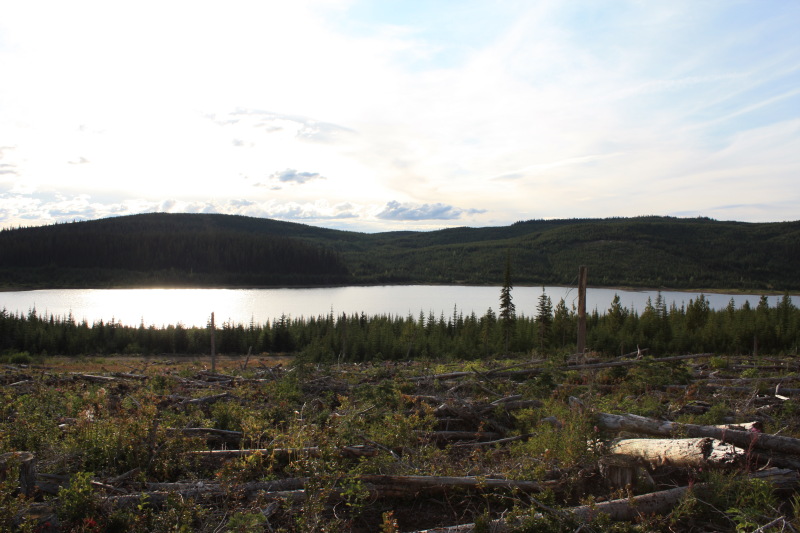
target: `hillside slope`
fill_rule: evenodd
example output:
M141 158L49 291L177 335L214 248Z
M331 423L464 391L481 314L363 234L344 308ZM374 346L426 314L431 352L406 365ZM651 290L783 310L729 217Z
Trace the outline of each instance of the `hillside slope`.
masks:
M750 223L656 217L522 221L506 227L454 228L428 232L401 231L371 234L333 230L295 223L230 215L153 213L31 228L0 231L0 273L3 287L82 287L168 285L183 286L250 286L406 283L502 284L506 253L511 250L515 284L573 284L579 265L588 265L592 286L627 286L707 289L800 290L796 267L800 258L800 222Z

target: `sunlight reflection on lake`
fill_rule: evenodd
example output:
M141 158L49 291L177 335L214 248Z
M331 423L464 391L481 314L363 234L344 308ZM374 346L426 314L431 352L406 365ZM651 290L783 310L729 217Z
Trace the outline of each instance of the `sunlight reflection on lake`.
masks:
M456 308L465 315L475 312L480 317L491 307L497 314L499 305L500 286L447 286L415 285L411 286L390 286L260 289L77 289L0 292L0 308L12 313L26 313L35 308L38 315L64 317L71 315L78 321L85 320L89 323L115 321L127 325L163 326L180 323L187 327L206 325L213 311L218 325L226 321L236 324L262 323L285 315L293 318L362 313L369 315L386 314L417 317L421 314L450 317ZM642 312L648 298L656 299L657 291L638 291L591 288L587 292L587 312L597 309L601 315L607 311L615 294L619 294L623 306ZM538 299L542 293L542 287L513 287L512 296L518 315L535 316ZM733 297L737 309L747 300L753 306L757 305L760 295L704 294L713 309L724 308ZM562 297L569 308L577 306L577 288L546 286L545 291L555 306ZM679 307L698 297L700 293L661 291L668 306L673 302ZM770 305L775 306L778 296L769 296Z

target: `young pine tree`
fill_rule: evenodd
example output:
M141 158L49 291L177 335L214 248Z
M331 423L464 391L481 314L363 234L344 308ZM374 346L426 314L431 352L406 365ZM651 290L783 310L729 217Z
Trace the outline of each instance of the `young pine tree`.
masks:
M504 283L501 290L500 303L500 319L502 332L504 341L504 349L507 353L509 349L510 340L514 327L516 319L515 306L512 300L511 291L513 287L511 280L511 258L510 251L507 255L504 277Z
M553 309L551 299L547 296L544 287L538 301L536 321L538 326L537 331L538 342L540 351L543 351L548 346L553 323Z

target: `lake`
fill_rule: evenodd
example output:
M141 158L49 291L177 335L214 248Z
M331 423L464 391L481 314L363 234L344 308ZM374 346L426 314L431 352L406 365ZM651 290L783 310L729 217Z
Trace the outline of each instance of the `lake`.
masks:
M420 313L451 316L455 307L466 315L474 311L480 317L491 307L497 313L499 309L500 286L485 286L391 285L311 288L237 289L69 289L0 292L0 308L12 313L26 313L35 308L38 315L66 317L71 313L77 322L85 319L89 323L115 321L127 325L163 326L180 323L188 327L206 325L213 311L217 325L227 321L237 324L262 323L285 315L291 318L360 313L371 315L386 314L417 317ZM655 302L658 292L596 288L588 288L587 293L587 313L596 309L602 314L607 311L616 293L624 307L642 312L649 297ZM542 287L513 287L512 296L518 315L535 316L538 299L542 293ZM747 300L754 308L761 297L757 294L712 294L704 294L713 309L723 309L733 297L737 309ZM569 308L577 305L577 287L544 287L554 306L563 298ZM700 292L661 291L668 306L673 302L679 307L698 297ZM769 296L770 305L775 306L779 296Z

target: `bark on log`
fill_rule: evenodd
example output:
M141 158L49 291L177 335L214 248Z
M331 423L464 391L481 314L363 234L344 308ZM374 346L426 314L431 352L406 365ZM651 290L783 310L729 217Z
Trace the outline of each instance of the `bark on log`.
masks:
M415 432L421 437L439 442L447 442L456 440L475 441L481 441L496 440L502 437L500 434L493 432L467 431L436 431L432 432L420 431Z
M213 428L167 428L166 431L171 434L175 434L179 433L191 437L204 437L211 440L230 442L239 442L243 437L243 432L237 431L224 430Z
M631 360L618 360L598 363L577 365L572 365L560 367L560 370L573 370L590 369L638 365L652 363L672 362L692 359L713 357L715 353L703 353L699 354L691 354L679 356L675 356L652 359L640 360L635 359Z
M142 497L147 497L148 501L155 505L163 504L171 494L205 500L223 497L231 493L240 493L249 498L302 500L306 498L305 487L309 478L294 478L270 482L258 482L227 486L217 483L196 482L192 483L150 483L146 485L147 491L129 495L108 497L103 500L115 507L127 507L141 503ZM560 480L539 482L470 477L413 476L364 475L358 477L373 498L412 497L422 492L445 492L452 489L495 490L515 490L528 493L533 493L558 486ZM333 499L344 497L334 491Z
M490 441L476 442L460 442L453 445L455 447L477 447L490 446L512 442L518 440L524 440L536 435L535 433L527 433L521 435L499 439Z
M609 486L615 489L636 488L640 464L636 457L620 454L612 454L601 458L598 462L599 470Z
M699 438L667 439L625 439L616 443L609 448L610 453L639 458L653 466L704 467L720 467L733 466L740 463L744 457L743 453L731 444L727 444L712 438Z
M225 460L249 456L259 453L267 457L271 457L280 460L284 460L293 457L305 456L308 457L321 457L324 451L318 447L308 447L306 448L284 448L262 449L223 450L191 451L184 452L183 455L214 459ZM342 446L338 451L341 457L371 457L378 454L378 450L372 446L355 445L351 446Z
M189 399L181 401L179 405L195 405L199 404L212 403L224 399L231 397L229 393L222 393L220 394L214 395L198 398Z
M718 390L728 392L751 394L759 388L752 386L748 387L742 386L720 385L700 383L696 386L705 390L711 391ZM793 396L800 395L800 389L796 388L787 388L779 387L776 392L782 395ZM678 391L687 389L691 386L683 385L669 385L665 388L669 391Z
M100 383L110 383L119 381L118 378L107 376L92 375L88 374L74 373L72 375L77 378L80 378L91 382Z
M444 490L456 488L493 489L513 489L525 492L541 492L544 488L556 486L560 481L550 481L540 482L474 477L423 476L385 475L363 475L358 478L364 482L377 486L383 486L388 485L416 491L421 490Z
M595 419L598 426L604 429L615 431L625 431L660 436L671 437L677 435L691 437L710 437L746 450L754 449L767 450L783 453L800 455L800 439L762 433L755 431L744 431L724 429L713 426L707 426L691 424L684 424L668 421L661 421L631 414L621 415L602 413L597 413Z
M683 497L690 488L685 486L633 497L597 503L591 506L581 506L572 508L559 512L559 514L569 515L583 522L587 522L602 513L608 515L613 521L631 521L642 515L663 514L669 512ZM766 480L780 488L793 487L797 486L800 477L795 470L771 469L752 474L749 476ZM460 525L422 530L413 533L472 533L476 531L475 524L462 524ZM518 523L509 523L504 520L492 520L488 525L488 530L494 533L510 533L516 530ZM702 488L704 484L697 484L695 488Z

